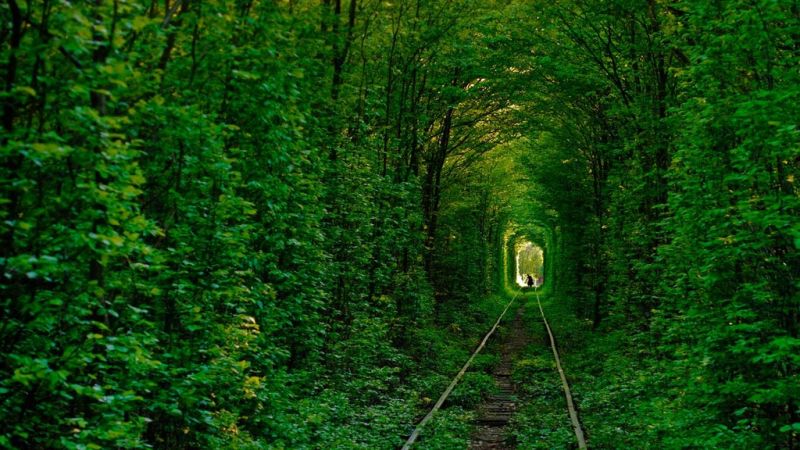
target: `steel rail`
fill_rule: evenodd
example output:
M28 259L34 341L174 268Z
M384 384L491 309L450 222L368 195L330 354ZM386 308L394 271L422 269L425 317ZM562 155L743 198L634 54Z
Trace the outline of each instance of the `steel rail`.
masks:
M422 429L427 422L431 420L436 411L438 411L452 391L468 369L476 355L482 350L490 337L494 332L510 307L519 295L518 292L508 303L503 311L498 318L494 325L485 336L477 348L473 353L429 412L418 424L401 449L402 450L408 450L418 437Z
M540 300L538 291L536 295L538 306L548 334L555 359L557 368L562 382L568 408L569 414L578 443L579 449L587 449L584 434L579 421L577 412L574 405L570 388L566 378L565 373L561 365L559 354L556 346L554 337L548 322L545 316Z

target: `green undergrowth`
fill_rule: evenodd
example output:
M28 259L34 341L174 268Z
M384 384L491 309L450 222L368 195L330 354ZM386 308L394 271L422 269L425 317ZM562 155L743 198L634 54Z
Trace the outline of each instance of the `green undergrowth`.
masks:
M390 449L399 447L412 432L416 424L431 408L469 357L501 311L507 300L498 296L459 302L442 301L436 314L437 320L422 325L409 336L410 349L401 352L390 346L368 349L366 343L376 341L368 334L377 332L368 327L341 343L361 359L370 354L369 361L352 360L351 370L325 382L326 387L317 395L303 401L300 414L306 418L306 425L314 429L316 438L309 448L364 449ZM498 361L497 355L485 352L476 357L471 368L451 394L443 407L425 427L415 448L426 449L448 449L465 447L471 434L475 408L494 387L491 371Z
M418 376L410 383L418 387L419 419L430 410L499 316L508 300L505 296L492 296L470 303L445 305L437 314L440 319L436 327L426 328L427 337L413 341L426 350L426 357ZM496 335L487 347L475 357L469 369L451 393L442 407L425 427L415 445L419 449L438 450L466 448L474 429L473 422L477 408L485 397L496 391L491 372L500 360L496 350Z
M650 424L656 422L652 414L663 414L663 410L649 411L651 393L658 388L658 374L650 372L652 365L641 359L637 346L621 333L592 331L590 321L577 318L572 311L569 297L551 297L542 301L546 316L553 332L562 362L589 446L593 448L656 448L662 445ZM527 311L526 322L533 331L534 342L526 351L525 358L516 361L514 375L521 388L524 405L515 419L514 430L521 449L565 448L574 447L576 442L568 414L562 386L539 310L535 306Z
M556 340L563 367L569 381L574 401L590 448L748 448L748 443L736 442L724 433L700 436L697 427L709 418L707 413L687 407L684 393L674 387L686 379L666 360L658 358L658 349L622 324L592 331L590 321L576 318L569 298L553 297L543 301L543 306ZM533 339L522 357L515 362L514 374L523 403L513 422L513 431L521 449L566 448L575 446L575 442L560 381L538 309L534 306L526 310L525 323L532 331Z
M545 449L568 448L574 441L560 381L540 313L534 295L530 295L526 297L527 305L523 317L525 326L529 333L530 342L514 362L512 376L517 387L518 409L511 423L511 433L515 439L519 449Z

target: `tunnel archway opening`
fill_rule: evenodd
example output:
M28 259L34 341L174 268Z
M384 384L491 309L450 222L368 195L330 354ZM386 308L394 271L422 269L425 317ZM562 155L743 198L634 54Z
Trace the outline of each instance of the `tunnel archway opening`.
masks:
M557 252L557 244L553 227L549 224L538 221L522 224L509 221L504 234L503 264L504 268L504 287L509 294L528 287L528 274L532 277L534 284L542 294L549 294L555 287L555 270L556 264L554 259Z
M528 240L522 239L515 244L514 252L515 256L515 282L520 287L528 287L530 282L534 287L538 287L542 285L544 281L544 251L542 247Z

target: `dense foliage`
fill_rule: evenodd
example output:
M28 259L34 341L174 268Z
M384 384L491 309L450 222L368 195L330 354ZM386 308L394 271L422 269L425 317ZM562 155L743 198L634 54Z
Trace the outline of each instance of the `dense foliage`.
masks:
M486 43L461 44L466 35L478 35L485 9L470 24L438 5L341 2L84 2L11 2L3 6L3 92L2 329L0 445L21 448L329 447L364 439L366 446L396 445L412 421L419 396L433 396L445 380L434 370L451 371L451 365L420 367L430 349L417 343L426 337L449 342L433 328L432 288L423 268L431 265L440 199L439 184L446 157L455 152L465 161L491 145L475 126L485 114L496 115L504 101L495 85L466 92L465 83L503 68L486 53ZM339 424L385 422L362 435ZM451 351L471 343L466 332L451 336ZM483 294L488 283L477 281L468 292ZM469 316L454 321L472 332Z
M628 421L632 435L620 436L596 419L598 445L670 447L797 447L800 443L800 285L800 200L795 182L800 166L800 7L793 1L523 0L299 0L7 1L0 9L2 96L0 248L0 446L14 448L396 448L465 358L504 300L486 295L503 287L509 230L544 245L548 288L569 307L587 349L605 348L596 365L578 366L601 410ZM463 446L471 409L491 383L475 372L435 425L441 436L425 441L432 449ZM634 386L637 407L667 412L639 415L608 386ZM528 372L536 376L542 363L533 356ZM523 429L517 433L522 443L534 438Z
M638 417L654 427L643 442L656 447L795 448L798 444L800 398L798 368L800 294L797 275L800 271L800 198L794 181L800 168L799 94L798 83L800 11L794 2L611 1L607 2L535 2L528 11L537 15L530 66L541 96L536 129L526 167L541 193L542 208L556 210L564 244L560 274L577 282L568 288L577 299L575 309L599 330L626 330L622 341L638 349L646 379L635 383L653 408L672 411L668 418ZM616 376L606 369L601 376L610 380Z

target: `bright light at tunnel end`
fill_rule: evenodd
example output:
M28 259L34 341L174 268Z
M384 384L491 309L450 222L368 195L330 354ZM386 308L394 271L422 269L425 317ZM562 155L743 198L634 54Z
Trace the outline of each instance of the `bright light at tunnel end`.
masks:
M515 246L515 272L516 283L521 287L528 287L527 279L529 275L533 278L533 286L538 287L543 283L544 269L543 252L542 248L529 241L520 241Z

